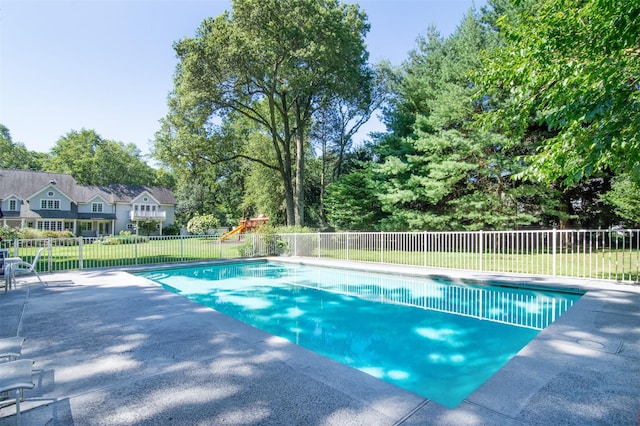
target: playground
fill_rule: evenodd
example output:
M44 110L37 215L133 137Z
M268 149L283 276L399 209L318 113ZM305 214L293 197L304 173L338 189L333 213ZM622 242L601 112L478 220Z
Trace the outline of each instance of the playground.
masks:
M233 229L220 237L220 241L222 242L234 235L238 235L239 239L241 234L249 230L253 230L265 224L270 220L263 214L259 214L256 218L242 219L238 226Z

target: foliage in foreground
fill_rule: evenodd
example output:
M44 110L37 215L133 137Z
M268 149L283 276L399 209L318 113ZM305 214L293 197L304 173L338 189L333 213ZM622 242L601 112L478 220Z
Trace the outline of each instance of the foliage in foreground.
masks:
M495 99L502 99L506 93L509 99L489 114L494 124L505 131L522 136L533 122L546 127L555 134L543 141L540 150L527 158L531 163L522 175L549 182L563 180L565 185L570 186L596 173L609 170L618 173L630 173L640 180L640 46L640 0L542 0L520 15L505 15L497 21L505 41L500 48L488 51L484 66L478 74Z

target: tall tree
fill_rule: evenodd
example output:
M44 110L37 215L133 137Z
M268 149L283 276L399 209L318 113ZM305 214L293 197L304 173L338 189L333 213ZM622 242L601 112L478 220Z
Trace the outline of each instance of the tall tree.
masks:
M258 193L271 184L261 186L261 182L271 182L278 171L275 155L263 141L269 136L254 122L239 114L229 113L221 124L200 121L200 117L182 114L175 106L176 98L170 98L171 113L161 121L162 127L156 134L153 155L172 170L178 177L180 190L176 194L180 205L184 207L181 212L188 221L194 213L212 214L219 218L221 223L228 226L235 225L250 205L266 214L270 209L262 210L265 205L251 205L257 199L256 192L248 191L245 180L255 178ZM207 193L207 200L200 203L200 194ZM188 189L191 185L195 185L196 190L192 196ZM264 196L273 197L274 193L270 192Z
M387 216L382 210L382 206L378 196L379 194L378 182L374 179L371 166L362 168L354 169L329 185L327 189L326 206L326 214L330 224L339 229L359 231L370 231L379 229L381 221Z
M484 84L495 98L507 98L491 115L491 120L503 129L522 135L526 132L532 120L547 127L554 135L543 141L539 150L529 158L531 164L524 175L550 182L560 179L568 186L600 171L626 172L640 180L640 41L640 0L540 0L524 14L502 16L498 23L505 40L499 49L489 51L481 75Z
M142 159L140 151L135 144L131 143L127 144L108 140L104 140L96 147L94 158L92 159L95 172L93 183L97 185L108 185L112 183L119 183L135 185L154 185L156 174L154 169L147 165L145 161Z
M622 220L626 226L636 226L640 225L640 184L632 177L625 174L614 179L611 190L602 195L602 200L607 204L613 207L615 212Z
M475 100L479 88L471 76L472 71L480 67L480 52L493 42L494 37L487 37L485 28L471 10L451 37L443 39L434 29L418 40L418 46L399 72L396 93L386 114L390 132L379 139L376 148L382 162L373 168L380 182L378 198L387 214L381 225L384 229L408 229L412 230L437 229L504 229L535 223L551 206L545 202L540 188L536 189L528 183L514 182L509 178L523 167L516 161L515 154L520 147L517 140L495 133L481 130L473 125L474 119L484 107L483 102Z
M93 130L83 129L79 131L71 131L57 141L43 165L43 170L71 174L79 184L90 185L126 184L139 185L154 185L156 181L156 171L148 165L142 158L139 150L133 143L127 144L104 139Z
M348 156L353 147L353 138L368 121L374 113L379 112L387 98L389 92L388 81L392 73L390 65L386 63L382 63L375 67L373 82L362 81L363 87L359 90L361 96L354 99L344 99L338 98L326 99L315 112L310 134L315 152L319 154L320 159L319 178L319 207L320 219L324 222L324 199L327 186L342 176L346 171L346 164Z
M94 167L94 159L96 150L99 145L103 143L103 138L93 130L83 129L80 131L71 131L59 139L50 151L51 158L44 165L46 171L63 173L72 175L79 184L89 185L96 184L97 179L96 175L97 171Z
M17 169L40 170L43 162L47 155L27 150L23 144L18 142L13 142L9 129L0 123L0 168Z
M335 98L356 99L363 80L371 79L364 39L369 27L364 13L355 4L342 4L335 0L232 0L232 11L203 21L195 38L187 38L176 43L175 48L179 61L175 78L175 88L172 112L204 127L215 117L223 117L232 112L240 114L259 124L270 137L270 141L276 156L278 170L284 185L287 223L302 225L304 220L304 181L306 137L312 115L322 99ZM173 129L169 134L180 137L179 129ZM179 125L179 120L168 120Z
M370 118L377 111L382 107L387 98L389 91L388 84L392 74L391 66L387 63L381 63L375 69L373 81L362 81L363 86L359 91L360 97L353 99L336 98L324 100L314 115L311 137L320 149L322 157L330 157L326 167L330 167L330 178L335 179L339 178L344 172L346 157L352 147L353 137Z

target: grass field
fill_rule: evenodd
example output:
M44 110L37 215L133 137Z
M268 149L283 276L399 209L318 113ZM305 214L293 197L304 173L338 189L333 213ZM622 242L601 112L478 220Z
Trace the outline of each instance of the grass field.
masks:
M361 250L333 250L323 249L319 257L326 258L439 268L535 275L549 275L580 278L601 279L635 282L640 280L640 255L639 251L619 250L608 250L590 253L558 253L554 255L547 253L522 254L486 253L482 255L471 253L439 252L438 251L424 252Z
M144 243L107 245L99 244L77 244L75 240L61 240L44 249L38 262L38 270L50 272L67 270L100 268L196 261L204 261L213 259L236 258L240 256L239 246L238 242L227 242L221 243L216 240L205 238L191 238L187 239L176 239L148 240ZM31 262L39 249L40 244L33 244L18 248L18 254L25 262ZM8 255L13 256L13 248Z

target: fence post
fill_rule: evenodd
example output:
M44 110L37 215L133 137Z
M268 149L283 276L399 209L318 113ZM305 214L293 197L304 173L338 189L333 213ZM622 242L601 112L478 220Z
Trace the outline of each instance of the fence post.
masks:
M83 268L83 237L78 237L78 242L79 252L78 257L79 261L78 266L81 271Z
M255 233L251 233L252 251L253 255L254 255L259 252L258 251L259 247L257 247L256 240L256 235ZM260 254L263 255L265 254Z
M423 267L427 267L427 245L428 241L427 236L427 231L423 231Z
M478 247L479 253L479 271L483 273L483 263L484 243L484 239L483 230L479 230L479 239L480 239Z
M14 252L13 256L15 257L19 257L19 240L20 239L16 238L14 240Z
M180 256L181 262L184 262L184 239L182 234L179 235L180 239Z
M53 238L49 237L47 242L48 246L48 270L47 272L51 273L52 271L52 239Z
M556 259L557 252L556 254L557 238L557 229L554 227L552 230L552 275L556 277L556 263L557 257Z
M133 264L138 265L138 254L139 236L137 235L136 234L135 239L134 249L135 263Z
M349 242L350 238L348 230L345 234L346 242L345 246L346 248L346 260L348 261L350 260L349 253Z

